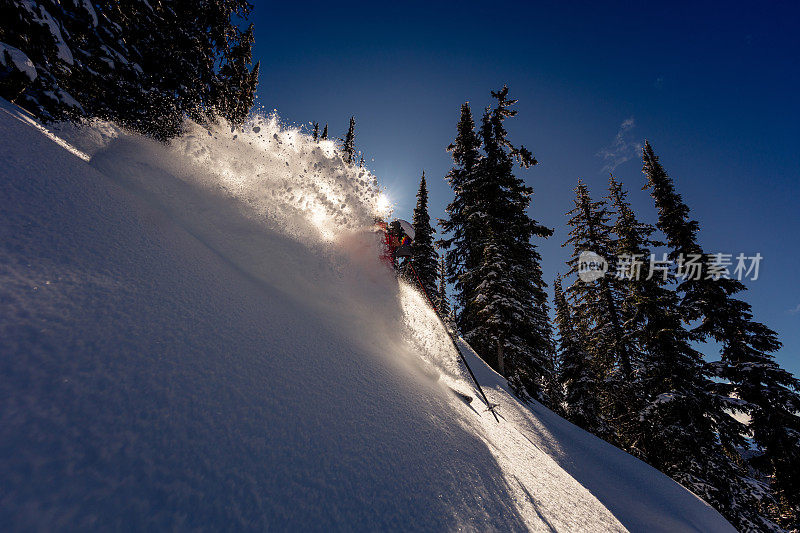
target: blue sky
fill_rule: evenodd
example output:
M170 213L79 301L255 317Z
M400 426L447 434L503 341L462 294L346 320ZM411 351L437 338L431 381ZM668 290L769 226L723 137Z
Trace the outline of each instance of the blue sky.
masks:
M452 194L443 178L452 164L445 147L453 140L461 102L470 101L477 121L493 90L508 84L520 115L507 123L512 142L529 147L541 164L519 174L536 190L530 215L556 230L553 238L539 242L547 281L565 270L566 211L571 208L572 190L580 176L596 196L604 195L610 167L628 189L640 218L654 222L654 211L643 185L638 147L647 137L701 225L701 243L710 252L762 254L760 280L749 282L745 299L753 305L756 318L776 330L785 346L777 358L787 368L800 376L800 237L800 160L797 153L800 142L800 8L795 2L617 3L457 3L272 3L255 0L256 58L262 61L258 101L267 110L275 109L287 123L328 122L332 136L344 136L350 115L357 117L357 145L395 203L395 216L409 218L422 169L429 178L431 217L441 217Z

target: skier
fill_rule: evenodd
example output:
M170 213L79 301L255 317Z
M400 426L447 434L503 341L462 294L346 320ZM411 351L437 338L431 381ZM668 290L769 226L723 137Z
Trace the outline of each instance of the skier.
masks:
M384 243L381 259L385 264L400 272L407 266L412 284L416 281L419 289L426 299L450 338L452 344L472 379L483 401L498 423L499 417L495 411L496 405L490 403L468 363L456 340L456 333L445 323L438 310L420 282L419 277L414 268L411 256L411 243L415 237L415 232L413 226L405 220L397 219L388 225L383 219L375 217L375 230L383 233ZM468 404L472 401L472 397L454 390L452 391ZM397 261L401 258L405 258L404 264L398 266Z
M402 258L408 259L411 255L411 249L410 244L413 239L414 232L412 227L408 222L398 219L387 225L385 221L378 219L375 224L379 231L383 232L384 242L383 251L381 255L381 260L386 264L396 270L398 269L398 260Z

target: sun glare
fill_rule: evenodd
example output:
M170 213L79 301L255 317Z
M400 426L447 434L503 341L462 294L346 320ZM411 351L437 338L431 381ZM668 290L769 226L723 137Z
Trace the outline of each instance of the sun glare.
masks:
M384 217L388 217L391 212L391 202L388 196L384 193L380 193L377 199L375 208L377 214Z

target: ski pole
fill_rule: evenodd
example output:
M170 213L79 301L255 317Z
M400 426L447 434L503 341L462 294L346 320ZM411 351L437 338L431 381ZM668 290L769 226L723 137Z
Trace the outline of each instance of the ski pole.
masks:
M413 262L409 260L408 264L414 274L418 284L434 312L447 333L454 347L459 355L476 387L488 409L499 424L499 419L492 405L488 400L482 388L467 361L462 351L456 342L454 333L451 333L450 328L446 325L439 312L438 308L434 305L417 272L414 267Z

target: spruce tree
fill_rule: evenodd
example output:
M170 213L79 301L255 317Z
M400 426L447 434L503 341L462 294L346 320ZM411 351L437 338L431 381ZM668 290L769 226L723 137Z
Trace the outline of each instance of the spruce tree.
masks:
M518 293L513 290L513 280L510 274L512 266L507 260L511 251L502 246L501 242L490 229L486 239L482 259L473 276L481 281L475 288L476 295L474 301L477 325L464 336L474 346L485 359L494 355L488 362L502 375L509 376L513 370L515 361L509 364L510 355L507 349L507 335L513 335L514 312L518 312L523 306ZM509 341L517 343L519 339L515 337ZM520 387L520 383L515 384Z
M321 137L321 140L327 140L328 138L328 124L326 123L323 130Z
M0 42L0 97L4 98L13 103L36 78L36 70L31 60L21 51L7 44Z
M616 237L612 242L611 250L615 263L615 270L609 279L613 279L621 330L625 345L631 357L631 373L615 381L611 406L613 412L612 417L618 439L618 444L630 450L634 423L640 408L637 404L643 393L638 386L642 367L641 353L647 344L643 339L648 323L646 314L642 312L642 304L650 298L660 295L665 279L657 270L649 271L650 247L660 244L650 238L655 230L652 226L638 222L627 200L627 196L619 182L612 175L609 180L609 194L606 198L615 217L612 232Z
M700 224L690 218L690 210L676 191L673 181L661 165L650 144L646 140L643 150L643 170L658 212L657 228L663 232L670 250L670 258L682 266L686 275L677 288L682 297L680 307L684 321L698 324L690 331L694 340L711 340L721 345L721 360L713 364L716 376L726 381L715 386L723 398L737 398L730 403L733 408L744 408L750 416L749 429L761 453L753 463L770 477L773 491L780 504L779 519L786 525L800 521L800 476L795 475L800 469L800 419L796 414L800 409L800 382L778 365L773 355L781 346L774 331L753 320L751 306L733 296L745 290L745 286L738 280L710 275L707 263L696 276L687 268L691 258L708 258L697 239ZM735 444L734 436L722 434L724 439L732 442L726 444Z
M515 161L526 169L537 162L525 147L514 147L507 138L504 121L517 113L510 108L517 102L508 98L508 87L499 90L491 93L497 104L484 113L479 138L475 133L469 106L463 106L456 142L451 148L456 165L447 177L457 197L448 208L449 219L442 224L446 231L452 231L452 237L442 242L457 248L451 256L460 306L458 324L465 338L489 364L506 376L515 392L524 398L531 397L546 401L544 384L552 374L552 336L547 314L547 300L538 251L531 241L533 236L549 236L552 232L529 217L527 212L533 191L513 173ZM479 141L486 155L480 156Z
M16 101L44 120L55 120L81 116L85 111L80 102L70 91L68 85L76 66L76 46L66 28L69 19L85 20L91 18L86 6L75 6L54 0L44 0L37 2L0 2L0 19L4 20L0 27L0 41L20 50L31 60L35 67L37 75Z
M446 259L443 255L439 257L438 266L438 285L436 303L437 309L443 320L448 320L452 311L447 293L447 276Z
M584 348L590 355L592 378L604 385L595 391L597 409L596 414L602 419L595 423L601 437L615 444L621 444L616 422L625 418L629 408L629 385L632 379L632 354L636 352L624 327L625 319L622 313L621 283L609 274L601 275L595 280L580 274L566 291L573 308L573 320L576 326L586 337ZM575 207L567 214L571 216L568 223L572 229L564 246L572 246L572 255L568 262L570 275L577 275L581 266L579 262L589 252L596 254L606 261L610 272L615 265L615 241L612 230L607 206L604 201L593 201L585 184L579 180L576 189Z
M319 124L320 123L316 122L313 125L313 130L312 137L315 142L319 142Z
M439 241L445 250L448 281L454 284L456 307L456 322L461 332L473 329L476 323L473 302L475 284L472 274L479 264L482 252L479 237L483 230L483 224L476 212L480 200L477 189L479 164L482 158L480 151L480 141L475 131L475 125L469 104L463 103L461 109L455 141L447 149L451 154L454 164L446 178L454 193L454 198L446 209L447 217L439 222L444 233L450 236Z
M412 222L415 233L415 237L411 244L411 260L419 280L414 279L413 284L421 283L425 292L433 298L437 293L437 253L434 246L433 235L435 230L431 227L428 209L428 193L425 175L423 171L417 194L417 202L413 214Z
M663 265L650 261L650 246L659 245L650 238L655 228L637 221L620 183L611 177L608 197L616 214L614 251L622 259L618 265L625 281L621 296L626 337L637 354L635 380L627 389L624 401L630 408L613 421L618 438L626 449L672 477L706 500L742 530L774 530L775 526L759 512L759 505L767 496L763 488L722 444L719 435L738 434L743 428L725 410L726 406L714 392L710 374L701 354L692 347L690 334L683 326L677 294L669 288L673 274L667 270L664 276Z
M162 139L179 133L184 116L203 121L212 118L219 94L224 93L229 80L227 75L220 76L219 63L230 64L225 58L239 33L234 18L247 18L251 7L245 0L224 0L189 2L166 0L154 3L143 0L63 2L45 0L38 2L0 2L0 40L23 51L33 62L37 72L36 78L16 101L44 120L97 116L116 121L123 125ZM235 82L234 88L242 88L235 112L238 121L253 102L250 97L255 89L257 73L255 68ZM243 32L241 50L250 49L244 41L252 38L252 32Z
M253 104L257 82L253 75L258 67L250 67L252 59L252 49L254 40L252 23L244 33L235 28L236 36L230 42L223 59L224 63L219 72L219 82L215 85L220 87L216 103L217 109L220 115L233 125L241 125L246 118L249 111Z
M608 430L600 412L598 401L600 394L600 382L595 371L591 353L585 347L585 338L572 319L570 307L565 297L562 286L562 279L560 275L555 279L554 288L555 322L558 335L558 380L563 390L564 413L567 419L580 427L597 435L607 434Z
M343 150L344 160L348 164L353 164L355 155L355 120L353 116L351 116L348 130L344 140L342 150Z
M601 374L606 378L614 372L619 372L619 379L632 379L632 354L634 350L625 334L620 306L620 284L613 276L605 275L593 281L576 280L568 292L575 304L577 320L584 324L591 336L593 356ZM571 227L570 237L563 246L571 245L573 250L572 256L568 263L571 274L578 274L580 253L593 252L608 262L610 271L615 265L615 244L607 206L604 201L593 201L585 184L579 180L576 189L575 207L568 213L571 217L568 223Z

